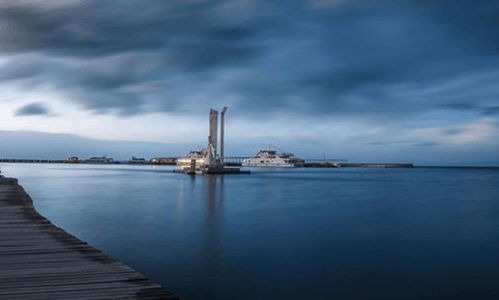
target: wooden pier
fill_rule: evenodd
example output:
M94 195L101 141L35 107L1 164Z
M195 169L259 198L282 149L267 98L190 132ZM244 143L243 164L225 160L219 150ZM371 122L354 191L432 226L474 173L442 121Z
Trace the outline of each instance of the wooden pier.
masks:
M114 260L99 250L80 240L52 224L34 209L32 201L29 196L19 184L16 179L0 177L0 299L178 299L178 297L165 290L159 285L140 274L128 266Z

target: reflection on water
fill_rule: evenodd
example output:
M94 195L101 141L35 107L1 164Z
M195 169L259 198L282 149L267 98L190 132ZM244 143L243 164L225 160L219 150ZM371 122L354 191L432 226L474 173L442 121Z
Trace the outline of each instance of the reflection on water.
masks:
M203 246L205 258L204 260L206 263L205 268L214 272L218 272L223 266L219 263L224 261L219 258L220 256L222 247L221 244L221 233L223 224L222 220L223 214L223 196L224 192L223 185L224 176L210 175L209 175L198 178L204 181L204 187L203 192L206 196L206 218L204 240Z
M22 165L2 164L2 173L19 178L34 200L36 208L53 222L164 285L185 299L280 299L284 298L333 299L496 299L496 284L499 279L499 169L400 169L258 170L247 176L190 176L170 172L172 168L154 166Z

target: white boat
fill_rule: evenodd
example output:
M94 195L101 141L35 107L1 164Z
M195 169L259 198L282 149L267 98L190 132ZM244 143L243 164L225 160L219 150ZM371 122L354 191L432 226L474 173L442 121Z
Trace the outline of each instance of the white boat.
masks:
M206 150L203 150L199 151L191 151L185 156L177 159L176 163L178 167L181 171L191 170L192 173L198 173L202 172L202 171L206 165ZM196 167L195 168L194 172L192 172L192 166Z
M242 162L242 166L253 167L284 167L289 168L296 167L300 167L304 166L304 160L296 157L291 153L283 152L279 152L276 150L272 150L269 146L269 149L261 150L254 156L250 158L244 159Z
M113 158L109 158L105 156L101 156L103 157L92 157L88 159L85 160L86 163L99 164L110 164L114 162Z

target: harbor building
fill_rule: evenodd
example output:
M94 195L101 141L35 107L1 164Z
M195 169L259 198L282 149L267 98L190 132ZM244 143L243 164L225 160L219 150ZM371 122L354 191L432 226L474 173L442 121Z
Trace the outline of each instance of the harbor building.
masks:
M68 158L68 162L71 163L80 163L80 161L79 157L73 156L72 156Z
M132 164L146 164L149 162L144 158L139 158L134 156L133 155L131 159L127 161L127 163Z
M150 160L150 163L154 164L167 165L176 165L177 161L177 158L175 157L159 157L155 158L151 158Z

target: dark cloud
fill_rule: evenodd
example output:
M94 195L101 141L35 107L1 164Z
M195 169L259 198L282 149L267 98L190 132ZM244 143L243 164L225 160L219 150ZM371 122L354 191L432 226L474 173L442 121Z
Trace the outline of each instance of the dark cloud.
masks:
M45 115L49 115L50 113L48 109L43 105L40 103L30 103L19 108L16 112L16 116L26 116Z
M453 103L445 105L444 104L444 108L452 109L454 110L463 111L474 110L478 108L475 104L471 103L455 102L457 103Z
M361 144L369 146L391 147L395 147L399 146L406 147L429 147L440 146L441 144L435 142L421 141L423 142L405 140L403 141L383 141L365 142Z
M465 129L457 128L451 128L443 131L444 136L445 135L452 136L461 134L466 131Z
M499 106L495 106L491 107L487 107L483 108L483 115L488 116L495 115L499 115Z
M226 59L232 59L232 54L239 56L245 52L251 52L249 45L246 50L239 42L252 34L254 29L233 21L217 12L224 7L219 1L167 1L152 0L145 3L141 1L126 1L118 5L111 1L97 1L74 1L59 5L42 1L11 1L0 5L0 16L4 29L1 34L1 50L14 53L36 51L44 51L52 54L74 56L93 56L108 55L133 51L142 51L162 49L176 56L193 58L189 62L203 60L207 50L213 63Z
M443 144L432 142L419 142L421 143L417 143L413 144L416 146L425 147L433 147L440 146Z
M118 5L113 1L85 1L51 2L31 0L1 2L0 7L0 54L8 59L0 70L0 79L32 89L50 86L66 99L96 113L110 113L129 115L152 111L175 112L190 112L204 106L227 104L245 114L264 116L282 114L370 118L380 118L384 121L444 109L454 113L474 111L483 116L497 116L499 89L495 86L499 75L493 73L499 66L499 5L486 1L445 0L441 1L392 0L376 1L283 1L279 2L234 0L230 1L123 1Z
M483 116L492 116L499 115L499 106L488 106L478 105L474 103L470 103L456 102L458 103L454 103L446 105L443 107L448 109L455 110L463 112L473 112Z

